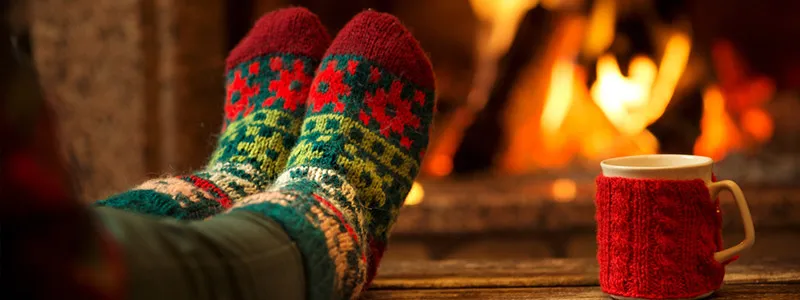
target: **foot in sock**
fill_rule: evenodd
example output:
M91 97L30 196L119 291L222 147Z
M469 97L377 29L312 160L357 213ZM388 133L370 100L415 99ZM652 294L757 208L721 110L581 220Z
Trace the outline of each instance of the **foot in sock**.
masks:
M358 15L343 28L325 54L311 86L306 113L298 143L292 151L286 169L277 179L269 191L244 198L232 209L252 211L276 220L296 242L303 255L310 299L356 297L375 275L391 228L419 170L420 162L428 143L428 134L434 110L434 80L431 65L418 43L396 18L387 14L367 11Z
M238 199L265 190L285 166L291 149L296 143L300 130L313 73L330 42L330 38L316 16L304 8L289 8L267 14L258 21L250 32L230 54L226 61L227 89L223 130L216 149L206 169L190 175L150 180L131 190L98 202L98 205L118 208L151 215L170 216L182 219L203 219L229 208Z

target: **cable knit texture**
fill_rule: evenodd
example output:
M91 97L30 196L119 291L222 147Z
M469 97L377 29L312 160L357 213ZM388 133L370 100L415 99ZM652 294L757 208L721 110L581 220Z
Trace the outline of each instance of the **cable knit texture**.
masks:
M267 14L258 20L250 32L230 54L226 62L227 80L223 128L217 147L207 167L203 170L190 175L150 180L130 191L99 201L98 205L120 208L141 213L185 219L204 219L231 207L234 202L248 195L264 191L285 166L291 149L296 143L305 110L307 97L315 69L330 42L330 38L316 16L304 8L289 8Z
M711 200L708 188L702 180L667 180L635 179L599 176L597 180L596 211L598 251L597 256L600 267L600 284L603 291L608 294L627 297L657 299L691 298L719 289L724 275L724 265L714 260L713 255L722 248L720 227L721 219L718 200Z
M356 298L374 276L385 248L390 230L419 170L420 163L428 144L428 134L434 111L434 85L432 68L418 43L396 17L367 10L356 16L342 29L323 59L312 83L302 131L296 147L292 150L286 170L280 175L268 192L250 196L235 204L234 208L257 212L278 221L297 244L303 255L310 299L341 299Z

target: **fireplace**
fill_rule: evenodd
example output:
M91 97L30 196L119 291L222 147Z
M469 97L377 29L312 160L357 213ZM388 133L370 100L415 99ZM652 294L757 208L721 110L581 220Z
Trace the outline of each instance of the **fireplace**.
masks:
M792 1L552 0L380 0L338 1L334 6L327 0L173 1L157 7L152 1L107 1L101 7L89 0L64 2L16 0L19 5L31 3L32 50L44 82L58 92L61 123L72 170L80 177L80 194L89 202L129 187L157 174L185 172L203 165L213 147L213 136L218 133L224 52L231 49L261 13L290 4L305 6L317 13L333 33L353 15L366 7L393 13L406 23L430 54L437 76L438 116L420 176L407 199L395 227L386 259L589 257L594 256L593 179L599 172L599 161L607 157L651 153L682 153L712 156L718 176L739 182L748 198L758 234L754 253L798 257L786 244L800 239L800 125L800 97L796 92L800 86L800 23L792 21L800 5ZM737 218L724 218L727 243L737 242L742 234ZM726 195L722 197L725 216L737 216L734 204ZM20 28L23 43L29 30Z

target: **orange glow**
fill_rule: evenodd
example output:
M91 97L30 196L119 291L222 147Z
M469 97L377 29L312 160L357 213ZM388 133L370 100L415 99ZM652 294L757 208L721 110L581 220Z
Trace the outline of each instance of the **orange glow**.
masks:
M698 139L694 147L694 153L700 155L707 156L717 160L723 159L730 149L737 149L741 147L742 140L734 122L728 114L725 107L725 100L718 87L712 86L705 91L703 97L703 115L701 121L701 135Z
M551 188L553 199L559 202L569 202L575 199L577 192L577 186L575 181L570 179L559 179L554 181Z
M659 119L667 110L679 86L692 88L699 82L705 82L704 71L694 67L687 72L692 46L690 35L676 30L657 35L661 58L639 54L632 57L627 70L622 70L617 59L608 49L614 39L617 0L597 0L588 19L581 15L568 13L554 19L554 29L532 62L520 68L515 84L508 92L508 104L502 119L505 136L496 160L496 168L505 173L524 173L541 169L561 168L575 164L596 165L602 159L618 156L660 153L659 141L647 128ZM724 158L729 152L764 143L773 136L774 126L771 116L762 108L774 91L774 85L765 78L746 78L730 47L712 53L716 65L736 67L713 70L721 82L716 86L706 87L703 97L703 111L700 134L693 148L695 154L709 156L717 160ZM453 172L452 160L464 131L481 111L495 82L498 60L508 49L524 12L540 4L546 6L567 5L566 2L545 0L469 0L481 24L478 29L476 46L477 60L473 83L465 105L449 119L423 165L423 173L434 176L445 176ZM554 182L553 196L569 199L568 181ZM597 59L595 69L588 69L575 61ZM596 80L587 85L587 74L593 74ZM690 97L679 100L694 101Z
M741 113L738 124L735 118L731 116L729 107L724 95L717 86L711 86L706 91L703 98L704 104L703 116L701 122L701 136L697 139L694 149L695 154L708 156L716 160L722 160L730 151L740 150L748 146L747 142L749 137L751 146L753 140L760 143L766 142L772 137L774 126L772 119L768 113L759 107L748 107Z
M744 112L741 117L741 123L744 131L750 134L753 138L759 142L766 142L772 137L774 126L772 119L766 111L758 108L751 108Z
M448 155L441 155L435 155L430 157L430 162L427 166L426 170L430 175L438 177L446 176L450 174L452 170L453 166L452 157Z
M478 29L476 49L477 55L477 68L475 72L473 86L468 98L468 106L475 110L480 110L488 99L489 91L497 73L496 65L499 59L510 47L519 24L526 12L538 5L539 0L470 0L469 2L476 16L481 23Z
M572 103L573 95L572 96L574 81L574 65L565 60L558 60L553 68L551 76L551 82L549 88L547 97L548 101L545 103L541 117L541 126L543 131L548 134L555 134L560 128Z
M422 186L422 185L417 182L414 182L411 189L408 194L404 203L404 205L410 206L415 205L417 205L423 201L424 195L424 190Z
M657 67L648 57L638 56L631 61L629 71L629 77L624 77L619 69L616 59L609 55L604 55L597 61L597 80L591 89L591 95L595 102L621 134L630 135L640 132L648 125L643 114L637 113L647 108L651 88L656 76Z
M601 55L598 59L596 69L597 79L589 89L584 84L583 70L571 62L570 57L560 57L553 62L546 97L541 110L539 129L540 144L527 147L544 149L534 153L545 158L534 162L529 168L540 168L561 167L569 163L578 155L595 161L614 156L657 153L659 148L658 140L646 128L660 117L664 112L687 62L690 49L689 37L678 32L668 39L659 66L651 58L641 55L635 56L630 62L627 76L623 75L615 57L609 54ZM518 130L528 131L527 126L518 126ZM520 160L509 160L519 164Z

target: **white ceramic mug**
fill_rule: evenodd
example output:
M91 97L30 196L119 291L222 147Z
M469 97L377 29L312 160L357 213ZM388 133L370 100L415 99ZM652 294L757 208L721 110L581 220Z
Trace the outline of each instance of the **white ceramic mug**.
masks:
M619 177L635 179L688 180L702 179L710 192L710 198L713 202L722 190L729 190L733 195L739 210L744 226L745 237L743 241L732 247L714 253L714 259L721 263L729 260L739 253L749 248L754 244L755 238L754 226L747 202L740 188L735 182L728 180L713 182L712 178L713 160L708 157L688 155L658 154L654 155L640 155L614 158L601 161L602 174L607 177ZM701 298L711 295L713 291L695 298ZM611 296L620 299L636 299L616 296Z

